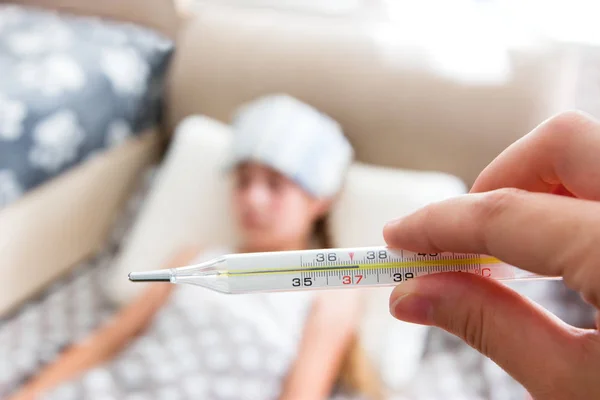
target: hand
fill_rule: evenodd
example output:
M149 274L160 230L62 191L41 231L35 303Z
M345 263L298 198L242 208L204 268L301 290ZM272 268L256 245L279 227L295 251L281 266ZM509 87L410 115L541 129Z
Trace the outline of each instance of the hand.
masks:
M581 293L584 299L596 308L600 308L600 123L581 113L568 112L549 119L507 149L482 172L474 184L470 194L427 206L411 215L388 224L384 231L385 240L390 247L422 252L449 251L492 255L507 263L542 275L563 277L567 286ZM437 326L457 336L494 361L523 385L535 399L600 399L600 333L596 330L584 330L567 325L535 304L498 282L471 274L445 273L421 277L396 286L390 299L391 312L396 318L415 323Z

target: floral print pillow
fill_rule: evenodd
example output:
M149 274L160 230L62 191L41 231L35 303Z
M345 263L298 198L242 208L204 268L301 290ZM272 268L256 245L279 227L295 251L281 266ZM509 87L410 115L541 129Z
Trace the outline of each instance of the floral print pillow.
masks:
M160 118L162 88L166 70L173 48L173 42L159 34L141 27L94 18L75 16L17 5L1 4L0 9L0 120L0 208L15 201L28 191L104 150L118 145L128 138L158 123Z

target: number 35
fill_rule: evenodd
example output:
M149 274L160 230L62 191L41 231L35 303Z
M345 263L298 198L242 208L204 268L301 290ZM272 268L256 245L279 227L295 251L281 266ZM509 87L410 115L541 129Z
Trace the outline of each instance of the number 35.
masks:
M313 282L311 277L305 277L302 282L300 278L294 278L292 281L292 286L296 287L301 286L312 286Z

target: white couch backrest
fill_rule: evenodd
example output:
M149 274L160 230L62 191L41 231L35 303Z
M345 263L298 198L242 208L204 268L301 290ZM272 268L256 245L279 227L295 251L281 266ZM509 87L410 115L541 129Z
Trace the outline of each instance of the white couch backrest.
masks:
M569 52L559 45L525 36L520 38L529 45L502 44L513 31L492 28L482 18L455 22L464 24L462 32L471 28L473 34L454 38L451 31L435 28L433 19L423 20L421 29L413 32L400 25L293 14L258 8L248 9L205 7L182 29L173 65L169 101L169 125L174 126L186 116L201 113L228 123L233 110L241 104L263 94L286 92L322 110L340 122L357 151L358 160L365 163L409 169L444 171L459 177L470 185L477 175L498 153L550 115L572 106L571 90L574 84ZM424 37L428 28L431 35L440 36L427 42ZM407 6L405 18L410 20L412 10Z

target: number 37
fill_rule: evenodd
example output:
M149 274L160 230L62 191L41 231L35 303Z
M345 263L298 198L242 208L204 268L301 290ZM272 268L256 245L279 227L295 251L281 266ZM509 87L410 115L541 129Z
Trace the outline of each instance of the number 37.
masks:
M353 277L349 275L345 275L343 276L342 277L342 284L346 285L353 284L359 284L363 278L363 275L356 275Z

